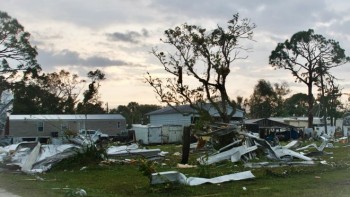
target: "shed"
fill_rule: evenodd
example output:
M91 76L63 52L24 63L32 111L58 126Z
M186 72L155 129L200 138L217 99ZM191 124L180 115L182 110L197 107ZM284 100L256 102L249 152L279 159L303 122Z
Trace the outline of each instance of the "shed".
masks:
M163 143L180 143L182 142L183 132L183 126L179 125L163 125L162 128L162 135Z
M133 131L134 129L136 141L142 144L161 144L174 143L178 143L182 142L183 131L183 127L180 125L164 125L160 126L148 125L133 124L132 129Z
M29 115L10 115L7 123L8 125L8 130L7 134L14 137L32 138L41 137L48 137L63 136L65 131L77 132L81 129L88 129L99 130L103 133L113 136L117 135L126 130L126 123L125 119L122 115L118 114L51 114L43 114L33 115L27 114Z
M162 130L161 126L154 126L146 125L134 124L131 129L135 131L135 139L138 143L143 144L147 144L145 145L152 144L158 144L162 143Z

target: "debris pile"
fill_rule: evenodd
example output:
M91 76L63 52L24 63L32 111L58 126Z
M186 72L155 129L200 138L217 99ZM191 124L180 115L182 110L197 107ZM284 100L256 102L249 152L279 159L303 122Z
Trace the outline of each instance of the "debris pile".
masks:
M27 173L39 173L44 172L50 169L55 164L66 158L71 157L76 154L80 152L84 151L84 146L91 145L96 145L83 140L79 141L79 139L84 139L84 137L77 137L72 140L76 144L47 144L43 145L38 142L23 142L3 147L0 147L0 163L3 163L5 167L16 170L20 170ZM156 158L163 157L168 153L163 152L159 149L140 149L137 144L132 144L128 146L112 146L107 149L107 155L111 157L126 156L133 156L131 155L141 156L144 158Z
M202 155L196 157L197 164L200 165L210 165L225 161L237 162L243 161L245 167L250 169L265 167L298 166L314 165L319 163L327 165L327 161L321 161L315 158L315 156L325 154L324 149L334 147L327 135L318 137L322 142L319 146L314 142L301 148L299 140L294 140L284 146L272 143L260 137L253 133L244 131L236 127L229 127L224 128L220 128L215 131L211 131L205 135L199 136L206 139L206 144L201 141L201 145L191 145L192 149L200 149L207 152L198 152ZM0 147L0 162L10 168L20 170L27 173L38 173L47 171L55 164L66 158L71 157L80 152L84 151L84 147L90 145L97 146L99 139L80 135L70 139L68 144L47 144L43 145L37 142L26 142ZM247 171L220 176L212 178L188 177L177 171L167 171L148 174L151 184L160 184L170 182L176 182L182 184L193 186L208 183L212 183L216 184L228 181L250 179L255 177L251 171ZM152 149L140 148L138 144L129 144L131 145L111 146L105 149L109 160L104 160L100 165L108 165L118 163L132 163L132 157L140 156L148 161L162 158L169 153L161 151L161 149ZM224 141L226 134L235 138L230 138L231 142L220 148L218 150L213 147L220 141ZM196 168L197 165L178 164L176 168ZM181 152L177 152L170 154L173 156L180 156ZM343 141L348 140L343 138L338 141ZM87 169L84 166L81 170ZM227 138L225 142L229 141ZM308 153L300 152L303 151Z
M318 147L315 142L305 147L299 148L299 140L294 140L282 147L279 143L273 146L266 140L253 133L241 131L235 127L228 127L226 128L219 128L215 131L211 131L207 133L199 135L201 139L206 139L207 144L203 145L202 141L198 140L201 142L201 146L191 144L192 150L198 149L203 150L203 146L206 149L207 153L197 158L197 162L201 165L209 165L228 160L232 162L244 161L244 167L251 168L270 167L293 166L303 166L314 165L316 164L315 160L310 153L306 154L297 151L305 150L311 147L315 147L318 152L323 152L324 147L332 147L332 145L327 137L321 135L322 144ZM250 178L254 178L254 175L249 171L233 174L226 175L209 179L193 177L188 178L184 175L176 171L153 173L151 179L151 184L156 184L168 182L176 182L188 185L197 185L205 183L218 183L233 180L238 180ZM225 135L230 134L230 130L236 138L233 142L215 151L213 144L216 144L215 140L220 138L223 139ZM261 159L265 162L250 162ZM236 179L236 175L241 178ZM261 155L262 153L266 155Z

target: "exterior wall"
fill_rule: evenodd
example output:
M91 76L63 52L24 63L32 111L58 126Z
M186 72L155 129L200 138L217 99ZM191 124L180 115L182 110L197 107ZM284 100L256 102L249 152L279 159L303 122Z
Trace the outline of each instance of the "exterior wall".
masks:
M307 128L308 124L308 122L306 121L292 120L286 120L285 123L288 124L289 124L296 127L300 127Z
M51 136L51 132L60 132L59 127L56 126L55 123L51 123L43 122L44 124L44 131L39 133L37 124L41 121L19 120L15 120L17 121L11 121L9 127L9 135L15 137L34 137L32 136L41 137L47 137Z
M150 115L150 124L153 125L177 125L188 126L192 123L191 122L192 115L184 116L181 114L162 114L160 115Z
M121 132L126 131L126 121L124 120L88 120L86 123L86 129L100 130L103 133L110 135L110 136L114 136L121 133ZM119 123L119 128L118 125L118 121Z
M122 132L126 130L126 124L125 120L11 120L9 124L9 135L15 137L50 137L53 132L57 132L59 136L63 136L63 131L66 129L70 130L74 132L77 132L85 127L87 129L92 129L99 130L104 133L112 136ZM43 131L38 131L38 123L43 121Z

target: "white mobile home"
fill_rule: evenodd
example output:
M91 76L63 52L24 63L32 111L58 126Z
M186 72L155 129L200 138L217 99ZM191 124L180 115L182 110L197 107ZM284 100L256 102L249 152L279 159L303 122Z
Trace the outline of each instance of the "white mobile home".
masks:
M29 138L43 138L59 136L63 136L65 131L68 131L76 133L81 129L86 129L99 130L103 133L107 134L110 136L114 136L126 130L126 123L125 119L122 115L118 114L86 114L88 115L80 114L60 114L52 115L40 114L38 115L10 115L7 124L7 130L5 131L5 135L16 137Z
M151 112L147 114L150 118L150 124L153 125L177 125L188 126L195 122L199 117L198 113L192 108L188 105L180 105L182 106L177 106L175 110L174 108L168 106L158 110L154 111ZM237 109L233 116L232 117L232 121L241 121L243 120L244 112L241 110ZM203 107L204 108L209 111L210 115L213 117L219 117L218 112L209 104L204 104Z

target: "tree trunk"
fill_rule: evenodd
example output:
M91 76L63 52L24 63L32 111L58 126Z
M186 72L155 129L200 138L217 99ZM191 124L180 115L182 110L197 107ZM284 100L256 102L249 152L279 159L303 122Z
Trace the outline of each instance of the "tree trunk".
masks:
M191 131L191 127L190 126L186 126L185 128L184 126L183 135L182 152L182 157L181 164L186 164L188 163L190 147L190 142L191 136L190 138L191 134L190 136Z
M312 83L310 84L308 84L308 128L313 128L313 100L312 87Z

